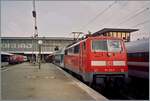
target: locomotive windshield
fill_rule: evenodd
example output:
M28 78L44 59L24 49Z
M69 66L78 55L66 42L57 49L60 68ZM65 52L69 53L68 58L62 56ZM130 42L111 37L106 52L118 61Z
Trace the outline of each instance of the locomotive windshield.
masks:
M120 52L122 50L121 46L121 42L118 40L109 40L107 41L108 45L108 51L113 52Z
M107 44L107 40L93 40L92 43L92 50L95 51L107 51L108 49Z
M120 52L122 50L121 45L121 41L117 40L93 40L92 43L92 50L96 52L106 51L111 52Z

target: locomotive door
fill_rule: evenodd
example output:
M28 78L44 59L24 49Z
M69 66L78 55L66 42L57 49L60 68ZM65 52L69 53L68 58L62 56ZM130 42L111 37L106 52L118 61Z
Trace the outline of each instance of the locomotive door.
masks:
M83 73L84 69L86 65L84 62L85 60L86 49L85 51L86 47L85 49L86 45L84 41L82 44L81 42L80 53L80 61L79 68L79 72Z
M83 71L83 49L82 45L83 47L82 43L83 44L82 42L80 48L79 61L79 72L82 73Z

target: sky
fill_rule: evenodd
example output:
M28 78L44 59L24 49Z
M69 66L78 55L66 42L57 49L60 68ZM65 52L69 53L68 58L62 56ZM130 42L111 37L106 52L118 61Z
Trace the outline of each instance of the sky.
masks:
M149 37L150 35L150 1L95 1L46 1L38 0L40 1L36 1L37 23L38 30L39 36L44 37L73 37L73 33L72 35L71 32L82 32L86 34L89 31L93 33L98 31L104 28L130 28L139 29L139 31L135 32L131 35L132 40L136 40L138 38ZM32 1L3 1L5 0L1 1L1 35L4 37L29 37L33 36L34 32L34 20L32 14L33 6Z

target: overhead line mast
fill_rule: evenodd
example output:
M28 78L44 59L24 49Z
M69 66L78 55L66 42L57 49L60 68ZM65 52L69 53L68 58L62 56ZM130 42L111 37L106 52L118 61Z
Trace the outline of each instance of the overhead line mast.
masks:
M36 57L35 60L33 60L34 59L34 55L33 54L35 49L34 48L34 47L37 48L33 45L35 45L35 42L38 37L38 33L37 22L37 17L35 4L35 0L32 1L33 6L32 4L33 8L32 15L34 19L34 33L32 37L33 50L32 55L32 62L33 61L37 61Z
M33 0L33 9L32 13L34 20L34 36L35 38L38 37L38 33L37 22L36 9L35 4L35 0Z

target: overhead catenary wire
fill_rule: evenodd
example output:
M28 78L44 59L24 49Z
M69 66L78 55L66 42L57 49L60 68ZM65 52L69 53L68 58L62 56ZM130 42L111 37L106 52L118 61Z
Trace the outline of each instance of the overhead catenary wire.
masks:
M92 23L98 18L112 7L117 1L115 0L114 2L109 5L107 6L109 7L107 7L96 15L96 16L92 18L94 19L92 19L88 22L82 27L78 30L83 30L85 28L90 24ZM78 39L81 34L78 34L77 39ZM100 10L101 10L101 9L100 8Z
M131 27L135 27L140 26L146 24L150 22L150 20L146 20L133 26Z
M121 21L118 25L122 24L124 21L127 21L128 22L128 20L127 19L129 19L129 17L130 17L134 15L131 15L131 14L135 14L142 10L141 9L144 9L145 7L150 5L150 3L148 3L146 5L144 5L140 8L134 11L132 13L126 16L123 18L123 21ZM126 19L126 18L128 18ZM131 18L130 19L131 19ZM125 20L124 20L125 19Z
M139 15L143 13L148 10L149 10L149 7L147 7L141 10L135 11L137 12L128 18L119 23L119 25L126 23L133 19Z
M90 24L92 23L99 17L111 8L117 1L115 1L109 5L107 6L109 7L107 7L103 10L100 12L88 22L86 23L88 24L86 24L82 27L79 29L81 30L85 28ZM101 9L100 8L100 10L101 10Z
M34 20L34 37L38 37L38 33L37 22L37 17L35 4L35 0L33 0L33 9L32 13Z

